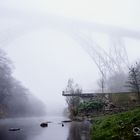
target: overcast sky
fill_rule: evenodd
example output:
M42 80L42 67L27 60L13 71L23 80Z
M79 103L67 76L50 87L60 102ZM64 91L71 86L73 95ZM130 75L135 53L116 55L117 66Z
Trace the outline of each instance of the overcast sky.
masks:
M71 29L74 25L74 21L79 21L79 25L83 22L88 23L97 23L129 29L136 31L140 31L140 1L138 0L90 0L71 0L69 1L63 0L5 0L0 0L0 46L4 48L15 65L14 76L18 79L34 94L46 103L48 110L52 107L56 109L56 106L61 108L65 106L65 101L61 94L62 90L66 87L68 78L73 78L75 82L79 84L83 89L88 91L97 89L96 83L99 76L99 71L90 56L88 55L77 41L67 33L67 29ZM139 58L140 46L140 42L138 39L128 38L125 43L130 63L132 63ZM96 41L100 44L103 49L107 50L108 46L103 39L104 38L99 31L99 35L95 34ZM63 28L57 24L65 23L65 21L69 23L63 26ZM48 24L50 18L54 19L55 24L51 22ZM47 24L45 27L43 23ZM81 32L82 28L80 28Z

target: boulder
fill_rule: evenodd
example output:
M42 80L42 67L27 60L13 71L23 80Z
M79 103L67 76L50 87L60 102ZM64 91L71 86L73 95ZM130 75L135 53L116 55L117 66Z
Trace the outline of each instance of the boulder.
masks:
M48 127L48 123L46 122L44 122L39 125L42 127Z

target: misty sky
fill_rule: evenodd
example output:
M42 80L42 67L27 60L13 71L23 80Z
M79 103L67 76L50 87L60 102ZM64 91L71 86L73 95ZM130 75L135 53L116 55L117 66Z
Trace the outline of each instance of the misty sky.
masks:
M35 0L6 0L4 1L0 0L0 38L0 45L7 53L12 60L15 66L14 72L14 76L22 82L25 87L29 88L31 92L37 96L46 103L48 110L51 108L60 108L64 107L65 103L64 97L61 96L62 90L66 87L68 78L73 78L75 82L79 84L85 91L94 91L97 87L96 83L100 75L98 70L92 59L76 40L67 33L67 29L73 27L74 23L71 26L71 21L80 21L79 24L83 22L90 23L99 23L129 29L136 31L140 31L140 0L105 0L73 0L69 1L63 0ZM140 45L140 40L132 38L127 38L125 42L126 47L130 63L132 63L139 59ZM103 49L107 50L109 42L107 44L101 32L94 35L96 41L100 44ZM68 21L70 24L64 26L63 28L59 26L56 28L58 20L58 23ZM49 18L54 18L55 24L51 23L44 25L44 24L49 22ZM22 31L22 33L18 32Z

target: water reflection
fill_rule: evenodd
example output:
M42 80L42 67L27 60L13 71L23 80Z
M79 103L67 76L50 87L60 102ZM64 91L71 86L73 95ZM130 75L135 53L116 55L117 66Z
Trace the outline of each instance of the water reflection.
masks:
M69 126L69 124L65 124L65 125L63 128L61 124L60 124L62 120L63 120L67 119L63 117L47 117L43 118L32 118L14 119L0 119L0 140L39 140L43 139L54 140L60 139L61 140L66 140L67 138ZM44 128L40 127L40 125L43 121L44 122L49 120L53 122L51 123L49 123L47 128ZM20 128L20 131L9 131L9 128Z
M48 117L46 118L35 118L13 119L1 119L0 122L0 140L39 140L43 139L54 140L90 140L89 133L89 129L90 125L88 121L64 123L64 125L63 127L61 121L66 119L67 118L57 117L52 117L48 118ZM41 128L40 125L41 122L46 122L44 121L49 120L53 122L54 123L49 123L47 128ZM20 128L20 131L9 131L9 128Z
M28 140L32 137L38 135L40 135L42 133L41 128L40 130L38 124L40 123L36 121L31 119L2 119L4 120L0 120L0 140ZM21 130L19 131L9 131L9 128L21 128Z
M72 122L69 129L69 135L67 139L68 140L90 140L90 123L89 122L85 120L86 121L80 122Z

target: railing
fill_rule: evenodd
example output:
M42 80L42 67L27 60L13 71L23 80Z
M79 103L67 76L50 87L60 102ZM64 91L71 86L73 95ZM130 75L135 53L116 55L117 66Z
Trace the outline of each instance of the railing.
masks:
M102 95L113 94L129 94L133 92L123 92L109 93L110 92L106 93L76 93L78 94L73 93L71 94L63 91L62 94L62 96L72 96L85 97L96 97L101 95L102 97Z

